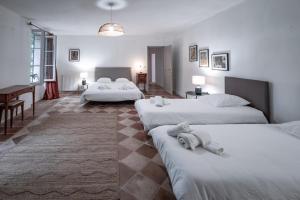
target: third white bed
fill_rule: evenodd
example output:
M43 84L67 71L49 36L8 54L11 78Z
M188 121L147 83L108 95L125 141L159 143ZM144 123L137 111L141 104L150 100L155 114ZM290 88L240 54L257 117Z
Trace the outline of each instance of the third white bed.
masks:
M180 146L176 139L167 135L167 129L173 126L164 126L156 128L150 131L155 145L158 150L167 169L170 177L174 192L178 200L275 200L300 200L300 139L290 135L271 125L200 125L191 127L196 130L203 130L209 133L213 141L219 143L224 149L226 153L222 156L216 155L199 148L195 151L187 150Z
M268 121L262 112L254 108L248 106L228 107L216 107L209 104L205 103L199 99L166 99L170 104L163 107L158 107L153 104L151 104L149 99L136 100L135 107L144 126L144 130L150 130L156 127L164 125L173 125L185 121L190 122L188 123L197 125L202 124L261 124L268 123Z
M144 95L137 87L133 82L120 82L102 83L97 82L90 84L88 89L81 95L81 103L84 103L89 101L104 102L117 102L126 101L137 100L145 97L144 96ZM111 89L99 89L99 86L107 86ZM126 85L133 89L120 89L125 85Z

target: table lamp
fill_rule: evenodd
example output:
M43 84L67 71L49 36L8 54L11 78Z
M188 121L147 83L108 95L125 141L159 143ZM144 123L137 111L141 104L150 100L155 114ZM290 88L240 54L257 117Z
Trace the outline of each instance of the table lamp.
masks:
M201 86L204 85L205 85L205 76L192 76L192 82L195 86L196 85L195 91L196 95L200 95L202 94L202 90Z
M82 85L86 85L86 80L88 76L88 73L86 72L82 72L81 74L80 72L80 77L82 80Z

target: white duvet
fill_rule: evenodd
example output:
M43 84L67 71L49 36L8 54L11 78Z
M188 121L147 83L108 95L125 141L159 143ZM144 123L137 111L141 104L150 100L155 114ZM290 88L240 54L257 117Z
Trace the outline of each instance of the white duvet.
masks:
M189 122L189 124L227 124L259 124L268 123L268 122L263 113L258 110L248 106L230 107L216 107L204 102L199 99L168 99L169 104L163 107L158 107L153 104L151 104L149 99L144 99L136 101L135 107L144 126L145 130L150 130L156 127L164 125L174 125L179 123L185 121Z
M283 132L278 128L268 125L200 125L198 126L190 126L194 129L204 130L210 133L212 140L222 145L225 153L222 157L206 151L200 148L193 152L185 149L180 146L175 138L168 136L166 132L170 126L164 126L156 128L150 131L155 145L159 152L168 171L176 198L180 200L300 200L300 140Z
M110 83L100 83L96 82L89 85L89 87L81 96L81 103L84 103L88 101L109 102L114 102L127 101L140 99L144 97L143 93L139 90L133 82L123 83L112 82ZM107 85L109 89L98 89L100 85L100 88L105 88ZM128 86L126 87L123 86Z

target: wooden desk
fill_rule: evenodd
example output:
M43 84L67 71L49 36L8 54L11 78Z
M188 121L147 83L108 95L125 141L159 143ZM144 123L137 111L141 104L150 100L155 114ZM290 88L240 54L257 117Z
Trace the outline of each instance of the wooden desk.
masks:
M7 127L8 109L8 102L14 99L18 99L20 95L27 93L32 93L32 99L33 103L32 104L33 115L34 117L35 109L35 86L33 85L16 85L9 87L0 89L0 103L4 103L5 105L5 115L4 130L4 134L8 133L7 132Z

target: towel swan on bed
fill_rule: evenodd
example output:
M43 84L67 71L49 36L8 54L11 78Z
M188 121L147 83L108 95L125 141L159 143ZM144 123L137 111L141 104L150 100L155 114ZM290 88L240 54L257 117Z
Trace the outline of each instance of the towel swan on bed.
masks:
M168 135L173 137L177 137L177 139L180 145L182 145L185 149L189 149L194 150L198 147L201 147L213 153L218 155L223 154L224 150L219 144L212 142L211 138L209 134L205 132L192 130L187 122L183 122L174 127L167 130Z

